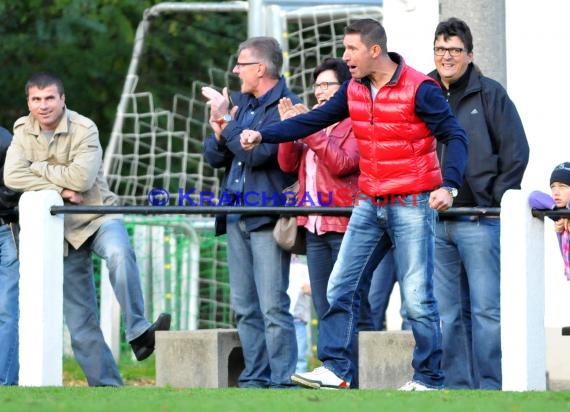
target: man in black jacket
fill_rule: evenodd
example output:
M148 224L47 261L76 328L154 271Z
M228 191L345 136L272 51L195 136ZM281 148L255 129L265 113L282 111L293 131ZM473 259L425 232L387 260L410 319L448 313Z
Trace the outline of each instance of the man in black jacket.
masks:
M445 373L445 387L458 389L502 389L500 325L500 222L497 217L453 216L440 215L436 228L434 290L442 322L443 350L442 367ZM454 207L498 207L505 192L510 189L519 189L529 157L529 148L523 126L515 106L500 83L482 75L473 62L473 39L468 25L459 19L451 18L437 25L434 41L434 59L436 70L429 74L440 83L452 110L469 136L469 153L463 184L459 189L453 203ZM446 161L445 146L438 144L438 154L443 168Z
M17 385L19 369L19 344L18 335L19 305L18 301L19 293L19 267L17 247L14 234L17 234L17 213L14 208L18 205L20 194L9 189L4 185L3 172L6 153L13 135L7 130L0 126L0 385Z

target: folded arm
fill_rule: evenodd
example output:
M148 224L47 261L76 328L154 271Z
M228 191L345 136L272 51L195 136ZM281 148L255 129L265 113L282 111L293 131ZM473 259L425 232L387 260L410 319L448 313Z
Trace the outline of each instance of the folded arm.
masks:
M61 192L66 188L76 192L85 192L93 186L102 161L102 149L100 145L97 128L93 126L88 131L85 136L72 144L69 156L71 160L68 164L58 164L49 159L35 159L32 151L26 149L22 143L26 137L17 134L7 152L4 177L6 185L14 190L23 191L52 189Z

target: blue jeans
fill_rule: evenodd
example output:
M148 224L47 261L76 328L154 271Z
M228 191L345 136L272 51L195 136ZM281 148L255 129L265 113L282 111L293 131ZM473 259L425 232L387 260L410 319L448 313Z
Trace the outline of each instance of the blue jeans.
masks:
M151 325L144 317L144 306L139 274L134 253L130 244L128 234L121 219L113 219L102 224L96 233L77 250L69 247L68 256L64 258L64 314L70 334L72 346L76 358L83 370L90 386L118 386L123 384L116 364L109 348L105 342L100 328L91 254L93 251L106 261L112 287L125 315L126 336L129 341L141 335Z
M327 289L330 276L333 268L338 256L344 235L344 233L334 232L329 232L319 235L307 231L306 239L307 243L307 262L311 287L311 295L319 323L329 309L329 303L327 299ZM352 388L358 387L357 375L358 357L358 347L357 340L355 340L350 355L352 367L350 375L355 377L350 384ZM363 315L368 322L371 319L369 311ZM362 330L371 330L364 325Z
M309 345L307 329L307 323L299 319L294 319L294 324L296 333L297 349L298 347L297 356L297 360L295 372L298 373L302 373L307 371L308 363L307 358L309 350Z
M317 235L309 231L306 231L307 251L307 263L309 274L311 289L311 295L318 319L320 320L328 310L329 306L327 299L327 287L330 275L338 255L344 234L335 232L328 232L321 235Z
M297 356L297 346L293 318L289 311L290 300L286 292L289 280L290 254L279 247L273 239L273 226L268 226L252 232L246 230L244 221L239 216L229 214L227 218L228 256L231 304L236 316L238 332L242 346L245 368L240 375L239 387L292 387L290 378L295 372Z
M436 236L434 288L441 316L443 339L443 353L442 366L445 372L445 386L454 389L501 389L502 385L500 326L500 219L483 217L469 221L466 216L464 221L441 221L436 224Z
M360 317L358 331L365 331L386 330L386 313L394 286L398 281L398 275L394 259L393 249L390 249L373 273L369 288L369 294L361 294L361 300ZM400 315L402 319L401 330L410 330L411 327L407 318L404 299L402 291L400 291L400 298L401 302L400 311Z
M18 301L19 297L19 265L16 245L9 225L4 224L0 226L0 385L18 385L19 363L19 337L18 333L19 307Z
M135 253L130 243L129 237L123 221L119 219L113 219L103 223L92 239L90 244L91 250L105 261L108 269L110 282L114 292L123 312L126 338L130 342L144 333L152 324L145 318L144 309L144 301L139 270L137 265Z
M431 387L443 387L443 374L441 370L441 335L437 306L434 298L432 285L435 211L428 205L429 193L424 193L391 200L386 205L376 205L370 200L362 200L354 209L339 254L329 281L327 295L330 307L320 323L318 354L324 365L338 376L349 381L353 378L350 373L351 368L350 353L355 339L356 325L359 313L359 290L362 283L368 283L373 272L389 249L394 245L394 256L401 281L408 316L416 343L412 363L414 371L413 379Z

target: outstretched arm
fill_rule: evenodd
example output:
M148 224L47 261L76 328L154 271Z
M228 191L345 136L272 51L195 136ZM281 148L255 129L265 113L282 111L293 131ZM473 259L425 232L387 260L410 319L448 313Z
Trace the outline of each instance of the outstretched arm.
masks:
M246 129L241 133L240 138L241 144L244 150L251 150L262 142L276 144L300 139L316 132L349 116L346 89L347 83L344 83L338 91L333 95L331 99L322 106L308 112L293 117L273 125L263 128L259 131L250 130Z

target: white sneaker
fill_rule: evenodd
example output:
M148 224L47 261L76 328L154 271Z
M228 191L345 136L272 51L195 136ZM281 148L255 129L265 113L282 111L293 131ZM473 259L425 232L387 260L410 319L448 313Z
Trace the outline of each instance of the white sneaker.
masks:
M422 383L412 380L410 381L409 381L398 389L400 391L429 391L438 390L435 388L429 387Z
M321 366L310 372L301 373L297 373L292 376L291 379L294 383L307 388L318 389L349 389L350 383L336 376L334 373L323 366Z

